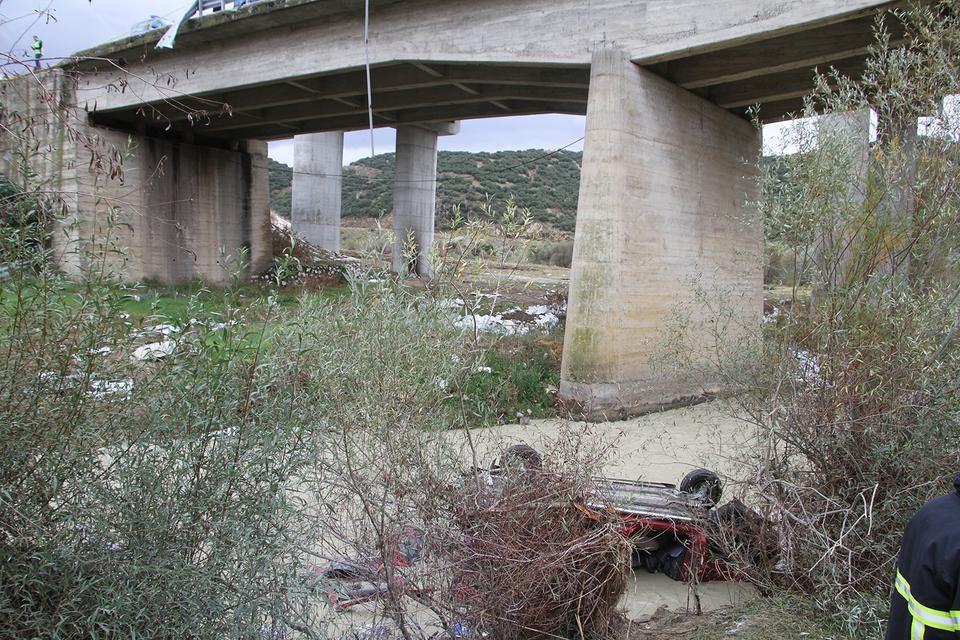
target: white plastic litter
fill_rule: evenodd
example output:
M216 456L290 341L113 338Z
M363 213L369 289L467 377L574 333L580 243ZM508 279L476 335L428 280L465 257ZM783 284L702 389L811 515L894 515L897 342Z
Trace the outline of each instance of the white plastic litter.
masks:
M173 354L176 347L176 342L172 340L164 340L160 342L151 343L138 347L133 353L133 359L140 361L155 361L169 356Z

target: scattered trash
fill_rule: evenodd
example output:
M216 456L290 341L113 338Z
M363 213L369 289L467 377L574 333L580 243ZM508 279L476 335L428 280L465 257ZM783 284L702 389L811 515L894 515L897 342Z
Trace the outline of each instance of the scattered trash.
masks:
M502 335L507 335L524 334L528 332L529 328L511 320L504 320L501 315L478 315L472 314L457 318L454 323L457 328L468 330L475 330L479 332L494 333Z
M38 381L48 389L54 391L65 391L73 389L80 383L83 378L79 373L72 373L61 375L55 372L39 372L37 376Z
M116 381L100 380L92 381L90 385L90 394L95 398L100 399L104 399L115 396L120 396L123 398L129 398L132 394L134 387L134 380L128 379Z
M159 342L151 343L138 347L133 353L133 358L140 361L155 361L169 356L173 354L176 347L176 342L172 340L166 340Z
M174 334L178 334L182 332L182 328L166 323L144 327L141 329L132 333L133 338L148 337L160 336L167 337Z
M746 619L740 619L731 627L726 630L725 633L727 635L737 635L745 628L747 623Z
M127 398L131 395L134 387L134 380L129 378L115 381L94 379L89 381L88 394L95 399L105 399L116 396ZM79 373L72 373L63 375L53 372L42 372L37 374L37 380L48 389L57 393L78 389L85 377Z
M533 305L523 309L516 307L498 314L468 314L459 317L454 321L454 325L461 329L501 335L524 335L535 329L547 333L559 324L560 316L565 314L565 309L558 306Z
M130 35L139 35L153 30L165 28L171 26L171 23L167 20L160 16L152 15L148 19L135 23L131 28Z
M798 364L798 371L795 378L797 382L812 384L819 384L823 382L823 378L821 374L821 357L806 350L797 350L793 352Z

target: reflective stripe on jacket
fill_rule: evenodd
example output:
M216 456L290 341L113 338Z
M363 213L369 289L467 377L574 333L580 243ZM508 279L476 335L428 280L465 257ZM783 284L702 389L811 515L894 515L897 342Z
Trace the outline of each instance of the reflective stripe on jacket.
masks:
M897 572L891 596L891 605L885 640L939 640L960 638L960 475L955 480L956 492L930 501L913 517L906 529L897 563Z

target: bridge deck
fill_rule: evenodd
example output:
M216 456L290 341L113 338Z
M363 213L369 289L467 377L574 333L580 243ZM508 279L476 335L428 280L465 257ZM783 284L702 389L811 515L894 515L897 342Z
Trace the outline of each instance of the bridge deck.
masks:
M730 0L721 6L689 0L596 0L588 5L576 0L375 0L372 19L371 50L375 126L534 113L585 113L589 78L589 52L596 42L609 39L631 51L634 62L742 117L756 104L762 121L778 120L799 109L813 85L814 70L832 67L845 74L860 74L871 42L877 13L899 3L870 0L796 0L789 2ZM222 140L287 138L301 133L358 129L367 126L362 19L363 3L356 0L264 0L234 11L223 11L184 23L174 51L158 51L153 48L161 33L152 32L80 52L77 66L89 72L81 83L80 98L96 108L95 123ZM901 37L901 26L893 19L887 23L894 39Z

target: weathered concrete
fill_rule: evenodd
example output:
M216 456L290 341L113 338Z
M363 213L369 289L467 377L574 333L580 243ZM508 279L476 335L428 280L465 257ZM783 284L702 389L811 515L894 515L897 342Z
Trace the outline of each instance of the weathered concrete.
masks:
M711 4L696 0L530 0L380 0L371 19L369 60L374 66L398 61L499 65L588 66L596 42L617 42L636 62L651 64L714 52L838 23L892 4L882 0L734 0ZM214 96L243 84L260 88L263 98L276 93L262 86L276 83L275 91L290 91L284 82L361 68L365 58L362 12L340 2L288 0L193 21L183 29L173 52L152 49L160 34L156 32L80 52L95 57L122 56L128 64L127 90L106 93L101 90L117 75L114 68L84 79L85 94L104 111L169 100L172 96L207 94ZM835 41L836 47L849 54L851 36L869 32L869 24ZM807 67L837 59L819 50ZM755 60L753 66L771 67L780 55ZM151 84L154 77L176 79L174 87ZM802 51L806 42L792 42L789 55ZM314 87L314 101L326 92L322 81ZM282 52L282 64L266 52ZM721 67L725 56L718 54L714 67ZM502 94L490 97L511 98L516 96ZM311 91L301 91L307 100Z
M433 248L436 199L437 133L420 127L397 127L396 143L394 201L394 231L396 238L393 251L392 270L398 273L411 273L428 278L433 276Z
M291 206L291 217L293 230L308 242L333 252L340 252L340 234L343 154L343 132L329 132L296 136L294 140L294 159Z
M52 231L52 247L57 265L69 274L80 275L94 272L131 281L148 279L171 285L199 277L213 284L226 284L234 274L245 275L263 268L270 257L267 144L257 141L240 142L234 150L155 138L87 125L83 111L67 107L54 113L49 105L72 105L72 85L58 69L42 73L42 86L27 76L3 82L3 103L33 121L42 143L29 149L28 162L38 173L39 185L59 193L65 209ZM15 175L18 151L13 140L6 140L0 171ZM112 179L110 159L123 171Z
M756 163L760 150L758 131L745 121L633 64L625 50L600 46L593 56L585 141L561 377L561 396L582 403L586 409L633 409L672 402L716 389L716 379L683 379L668 366L660 369L653 360L669 353L670 328L684 324L688 331L680 337L696 363L717 341L711 330L722 329L722 340L737 341L757 325L762 309L762 233L755 204L757 194ZM699 294L706 293L712 309L703 304ZM714 314L723 319L722 326L710 323Z

